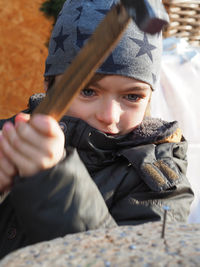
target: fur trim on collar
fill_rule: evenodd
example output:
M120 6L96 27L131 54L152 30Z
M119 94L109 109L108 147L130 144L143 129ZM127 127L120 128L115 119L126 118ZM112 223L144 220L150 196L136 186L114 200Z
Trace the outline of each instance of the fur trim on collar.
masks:
M165 120L154 118L148 117L143 120L143 122L130 133L130 139L135 140L139 143L144 143L142 142L149 143L154 143L173 142L180 142L182 135L181 131L178 127L178 125L177 121L169 122L163 121Z
M30 97L29 100L28 106L31 112L38 106L40 102L44 99L45 95L44 93L38 93L40 94L35 94Z

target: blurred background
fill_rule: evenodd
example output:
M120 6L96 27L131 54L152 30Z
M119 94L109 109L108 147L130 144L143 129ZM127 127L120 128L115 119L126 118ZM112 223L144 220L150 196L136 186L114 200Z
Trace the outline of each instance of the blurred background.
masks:
M44 65L48 50L47 46L53 24L59 11L64 3L64 0L35 0L31 1L27 0L0 0L0 81L0 118L6 118L11 116L26 108L29 97L34 93L43 92L43 79Z

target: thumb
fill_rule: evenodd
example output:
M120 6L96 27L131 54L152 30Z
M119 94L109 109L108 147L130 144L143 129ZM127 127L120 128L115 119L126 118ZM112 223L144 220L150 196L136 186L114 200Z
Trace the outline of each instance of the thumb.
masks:
M16 126L21 122L28 122L30 119L30 115L28 114L22 113L18 113L20 114L16 115L15 120L15 126Z

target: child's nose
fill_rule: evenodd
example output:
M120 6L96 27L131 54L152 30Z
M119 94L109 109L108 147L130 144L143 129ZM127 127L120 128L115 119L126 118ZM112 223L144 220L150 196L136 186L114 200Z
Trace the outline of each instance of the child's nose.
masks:
M96 114L97 114L97 119L103 123L109 125L118 123L120 119L121 113L121 109L120 105L117 101L113 100L108 100L106 101L105 101L100 105Z

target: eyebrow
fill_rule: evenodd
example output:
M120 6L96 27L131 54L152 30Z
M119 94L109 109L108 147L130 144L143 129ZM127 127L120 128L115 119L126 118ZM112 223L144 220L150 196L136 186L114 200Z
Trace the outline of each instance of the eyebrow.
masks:
M126 89L125 87L124 90L126 92L139 91L143 91L143 92L148 90L148 86L150 85L144 85L138 86L136 85L134 86L135 85L131 86L128 88ZM106 90L105 88L100 86L98 83L99 82L95 82L88 85L89 86L93 86L101 90Z
M148 89L148 87L144 86L139 87L141 86L133 86L127 89L125 89L123 90L127 92L136 91L147 91Z

